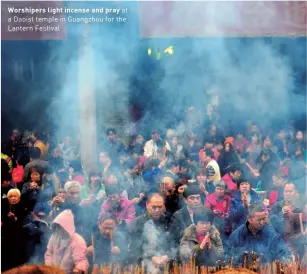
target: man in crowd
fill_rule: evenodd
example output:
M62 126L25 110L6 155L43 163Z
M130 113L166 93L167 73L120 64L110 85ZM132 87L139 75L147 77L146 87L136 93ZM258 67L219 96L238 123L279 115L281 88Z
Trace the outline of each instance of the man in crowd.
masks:
M145 143L144 150L144 156L146 156L148 158L158 158L159 155L163 149L164 148L170 151L171 149L169 144L166 140L165 142L161 139L160 134L161 133L157 130L153 130L152 133L151 140L150 140Z
M267 224L267 214L263 205L261 204L254 204L249 207L247 221L236 229L231 235L229 239L229 249L228 253L229 257L233 257L235 266L244 265L244 256L245 252L251 253L255 252L258 259L260 259L261 263L271 263L276 260L285 263L291 263L291 252L279 234L277 234L273 227Z
M165 211L165 205L163 197L159 194L155 193L148 198L146 205L147 209L147 213L138 217L132 225L130 238L131 242L130 249L131 263L139 263L144 262L148 272L163 268L172 256L172 246L170 232L170 221L164 213Z

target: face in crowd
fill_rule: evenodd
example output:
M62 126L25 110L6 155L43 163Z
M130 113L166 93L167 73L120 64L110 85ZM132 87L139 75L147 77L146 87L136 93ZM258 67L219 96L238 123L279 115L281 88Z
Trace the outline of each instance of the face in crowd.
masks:
M110 239L114 233L116 227L116 223L115 220L111 219L106 219L101 222L100 221L99 227L99 231L101 235L105 238Z
M118 207L120 204L121 199L120 194L116 193L113 194L109 195L108 196L108 201L109 201L111 206L114 208Z
M8 200L10 205L15 205L19 203L20 201L20 196L15 192L13 192L8 195Z
M256 212L251 215L253 216L250 216L247 218L250 226L253 231L261 231L267 222L267 213L264 211L260 212Z
M219 186L218 185L215 189L216 196L219 197L223 197L225 193L225 189L223 187Z
M100 161L102 165L105 165L109 163L110 161L109 155L107 153L103 152L101 152L100 155Z
M284 197L285 201L292 203L294 203L298 198L298 193L296 189L294 184L293 183L289 183L284 186Z
M196 225L196 230L197 234L204 235L206 235L209 231L211 227L211 222L209 221L198 221Z
M41 179L41 177L39 173L40 172L34 171L32 171L30 176L31 178L31 182L34 182L39 183Z
M250 191L250 186L249 182L242 182L240 185L239 189L241 193L243 193L248 194Z
M76 204L80 202L80 192L81 188L78 186L74 186L76 187L72 187L67 190L66 197L66 201L69 203Z
M170 197L174 195L175 191L175 187L174 180L170 177L165 177L162 179L161 186L161 193L162 193L164 197Z
M194 195L190 195L186 198L184 198L184 200L188 207L193 210L194 209L195 209L201 206L201 199L200 194L196 194Z
M161 196L157 195L155 195L147 202L146 206L148 214L150 215L153 220L159 220L163 215L165 211L165 207L164 200Z
M233 171L235 172L230 172L230 175L233 180L236 181L241 177L241 171L237 170Z
M109 141L111 142L115 142L116 140L116 135L113 131L109 131L108 136Z

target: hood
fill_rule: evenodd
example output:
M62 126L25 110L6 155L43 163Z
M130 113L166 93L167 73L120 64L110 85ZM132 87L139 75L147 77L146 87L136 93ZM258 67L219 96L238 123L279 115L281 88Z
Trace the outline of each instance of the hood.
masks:
M55 219L53 222L53 224L57 224L64 228L67 233L71 236L75 233L74 217L71 210L65 210L59 214Z

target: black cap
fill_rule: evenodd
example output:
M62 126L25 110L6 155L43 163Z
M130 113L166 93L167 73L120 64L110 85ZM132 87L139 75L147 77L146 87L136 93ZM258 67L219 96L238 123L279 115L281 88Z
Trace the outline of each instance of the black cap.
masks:
M183 197L186 198L187 198L192 195L197 195L202 193L201 190L198 185L188 185L185 189L183 193Z

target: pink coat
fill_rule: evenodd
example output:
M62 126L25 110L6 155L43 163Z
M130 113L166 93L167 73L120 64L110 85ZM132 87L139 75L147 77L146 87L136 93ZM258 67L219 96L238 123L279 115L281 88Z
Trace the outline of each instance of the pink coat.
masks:
M136 217L136 213L135 208L133 203L125 197L121 195L120 198L121 198L120 203L120 209L118 210L114 210L111 205L108 199L102 204L101 209L98 219L99 220L104 217L110 215L126 222L128 225L134 221Z
M49 241L45 255L45 264L58 267L63 270L64 270L66 274L72 274L75 267L85 272L86 273L88 271L89 265L86 255L86 251L87 247L85 241L80 235L75 232L74 219L72 212L69 210L65 210L57 216L53 222L53 224L58 224L68 233L70 237L66 239L61 237L57 232L54 232Z

